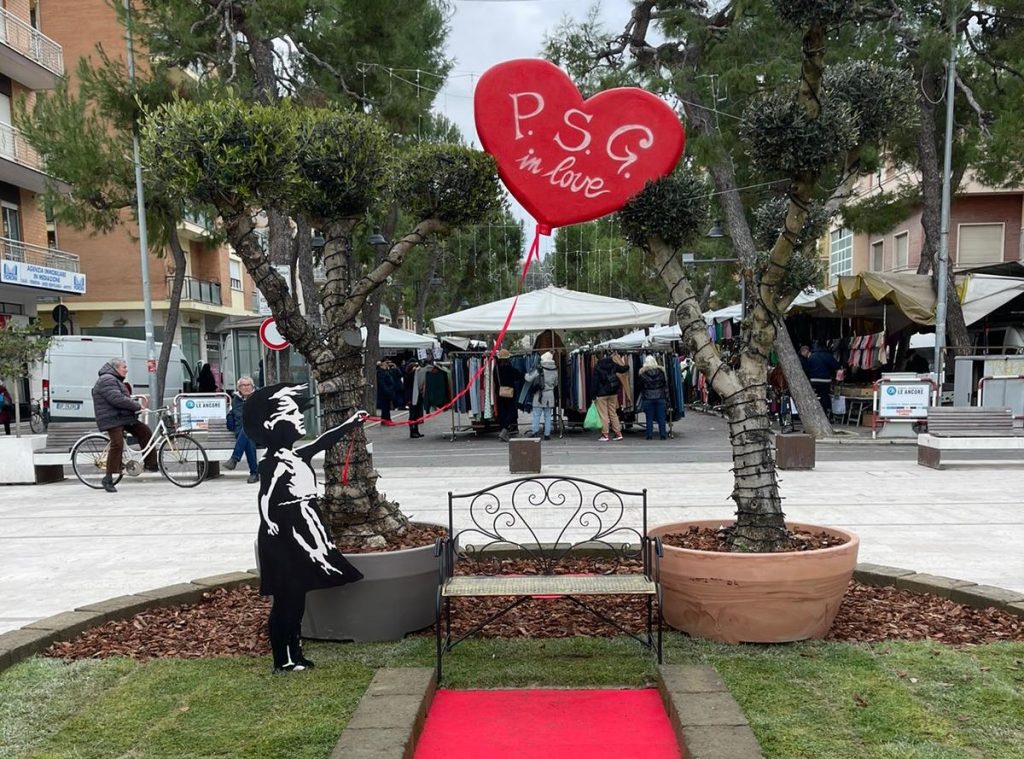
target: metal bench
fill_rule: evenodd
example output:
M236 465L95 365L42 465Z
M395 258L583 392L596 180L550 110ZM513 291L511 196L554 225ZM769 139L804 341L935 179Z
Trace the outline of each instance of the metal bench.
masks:
M918 464L940 470L944 453L961 450L1024 451L1024 436L1017 434L1011 408L961 407L933 407L928 409L927 424L927 433L918 434Z
M447 535L437 541L435 552L440 563L435 626L437 680L441 680L443 654L513 609L530 600L564 598L640 642L662 661L661 587L659 580L660 540L647 535L647 491L632 492L573 477L545 476L512 479L469 494L449 494ZM613 595L646 596L646 633L637 634L626 629L581 599ZM454 639L452 633L452 598L508 597L508 605ZM565 574L565 561L586 556L600 557L609 568L602 574ZM512 572L508 562L527 560L533 573ZM640 562L639 570L622 566L624 562ZM654 600L657 604L657 634L654 630Z

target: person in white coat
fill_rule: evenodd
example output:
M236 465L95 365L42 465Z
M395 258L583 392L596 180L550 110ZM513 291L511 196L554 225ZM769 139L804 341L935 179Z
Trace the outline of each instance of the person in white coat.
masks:
M558 373L553 354L546 351L542 356L538 368L528 374L526 380L531 382L532 423L531 432L533 437L539 436L541 419L544 423L543 440L550 440L552 428L553 411L557 404L558 394Z

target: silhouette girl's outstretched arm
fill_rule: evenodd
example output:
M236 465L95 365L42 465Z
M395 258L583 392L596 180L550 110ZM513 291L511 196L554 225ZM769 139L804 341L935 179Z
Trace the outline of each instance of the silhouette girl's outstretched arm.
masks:
M357 426L362 425L364 420L369 414L362 410L357 412L349 419L340 425L326 431L310 443L295 449L295 454L308 462L317 454L335 445L347 435L354 431Z

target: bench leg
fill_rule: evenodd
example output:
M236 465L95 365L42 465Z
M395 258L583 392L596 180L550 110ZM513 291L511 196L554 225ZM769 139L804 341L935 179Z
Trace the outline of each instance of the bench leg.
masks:
M204 480L209 480L221 477L220 465L221 461L208 460Z
M928 446L918 445L918 464L924 466L935 469L941 469L941 450Z
M439 686L442 679L442 638L441 629L442 601L440 589L437 592L435 611L435 624L436 646L436 685Z

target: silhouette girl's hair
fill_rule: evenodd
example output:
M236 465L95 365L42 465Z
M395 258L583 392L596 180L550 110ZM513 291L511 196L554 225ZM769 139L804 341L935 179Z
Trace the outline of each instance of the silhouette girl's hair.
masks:
M291 422L280 418L293 403L301 412L312 406L312 399L303 392L308 388L306 384L279 383L259 389L248 397L243 408L243 428L248 438L256 444L274 448L289 447L302 436Z

